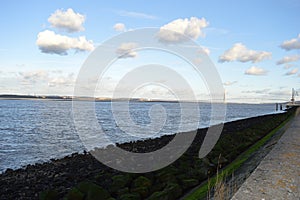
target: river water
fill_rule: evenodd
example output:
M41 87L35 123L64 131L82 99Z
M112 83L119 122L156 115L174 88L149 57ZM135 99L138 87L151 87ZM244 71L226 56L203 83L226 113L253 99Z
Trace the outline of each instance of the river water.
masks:
M82 152L85 148L76 130L74 123L72 108L72 101L36 100L0 100L0 173L9 168L15 169L26 165L50 160L52 158L60 158L75 152ZM159 117L156 120L163 122L161 127L151 133L151 129L144 129L149 131L142 137L158 137L162 135L176 133L180 130L179 124L184 124L184 130L193 129L196 121L199 128L210 126L211 105L207 103L201 103L197 104L200 115L199 120L191 116L181 117L181 108L179 103L169 102L130 102L129 107L130 117L134 123L140 126L148 126L151 122L151 117ZM96 118L105 133L110 137L112 142L116 142L120 143L138 139L136 136L125 134L121 127L126 126L126 123L116 123L115 113L122 113L124 110L119 110L116 106L113 113L111 107L111 102L95 102L95 112ZM225 121L230 121L273 113L275 112L275 104L243 104L231 103L227 105ZM155 113L151 116L151 108L157 104L165 110L166 119L159 119L161 113ZM108 143L97 144L105 147Z

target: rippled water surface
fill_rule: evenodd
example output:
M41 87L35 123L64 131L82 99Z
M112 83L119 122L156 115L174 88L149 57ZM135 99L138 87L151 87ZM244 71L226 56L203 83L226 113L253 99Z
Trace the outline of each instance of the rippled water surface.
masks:
M71 101L29 100L0 100L0 172L8 168L18 168L25 165L48 160L52 158L59 158L75 152L82 152L85 148L76 131L74 124ZM115 113L121 116L127 111L122 107L115 107L114 112L111 111L111 102L95 102L95 112L97 119L103 130L109 137L112 142L124 142L138 139L134 133L141 132L145 138L150 137L156 137L165 134L171 134L180 131L188 130L193 128L198 120L194 119L193 115L186 115L181 119L181 111L179 103L157 102L131 102L129 106L130 117L134 123L145 128L138 129L130 127L126 121L116 123L113 113ZM230 121L238 119L262 115L274 112L275 104L227 104L226 121ZM197 127L205 127L209 126L211 109L210 105L206 103L199 103L200 115L200 121ZM159 131L155 130L151 127L151 119L160 123ZM160 109L163 108L165 116L160 113L155 113L154 105L160 105ZM98 142L97 146L104 146L109 144L105 142L100 144ZM126 134L126 132L131 130L133 134ZM182 122L184 129L179 127ZM119 127L123 127L124 131Z

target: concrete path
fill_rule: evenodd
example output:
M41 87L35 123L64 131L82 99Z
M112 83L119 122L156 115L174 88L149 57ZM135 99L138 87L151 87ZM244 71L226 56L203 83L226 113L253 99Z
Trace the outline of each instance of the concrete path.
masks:
M300 200L300 113L293 120L290 126L286 131L272 150L262 161L259 165L243 184L232 198L232 200Z

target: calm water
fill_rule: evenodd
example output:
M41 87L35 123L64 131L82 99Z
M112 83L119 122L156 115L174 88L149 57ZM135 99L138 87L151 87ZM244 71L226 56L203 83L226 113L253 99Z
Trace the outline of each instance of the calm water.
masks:
M3 172L6 168L11 168L15 169L28 164L46 161L52 158L59 158L75 152L80 152L85 149L75 129L72 111L72 101L66 101L25 100L0 100L0 172ZM149 113L153 105L160 104L165 110L167 116L160 131L151 133L151 129L149 129L149 134L144 137L156 137L165 134L171 134L182 130L178 128L179 121L186 125L184 129L192 129L189 125L197 120L187 116L181 119L180 108L179 103L132 102L129 107L130 109L130 116L135 123L141 125L146 126L150 124L151 120ZM110 102L95 102L97 120L101 125L106 134L110 137L113 142L124 142L138 139L134 136L125 134L115 122L111 108ZM275 104L227 104L227 108L226 121L232 121L238 119L274 113L275 108ZM200 123L197 127L206 127L209 125L210 113L210 105L205 103L199 103L200 113ZM106 146L108 143L104 143L100 146ZM153 115L159 118L160 115ZM119 109L119 113L124 112Z

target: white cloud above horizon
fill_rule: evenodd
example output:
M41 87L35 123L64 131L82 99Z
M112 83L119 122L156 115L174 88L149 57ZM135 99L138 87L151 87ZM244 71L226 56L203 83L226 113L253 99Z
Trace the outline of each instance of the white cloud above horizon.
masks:
M122 32L126 30L126 28L125 24L121 23L116 23L113 27L115 31Z
M291 90L282 88L276 89L266 88L265 89L249 90L245 90L240 92L246 94L253 94L258 95L261 97L259 98L268 99L274 101L279 101L286 100L290 95L290 91Z
M74 85L75 83L75 78L74 73L70 73L66 76L60 75L60 76L52 78L48 80L48 86L51 87L69 87Z
M74 73L65 74L61 73L57 73L57 71L53 70L52 71L44 70L33 70L29 71L23 71L18 73L17 76L20 82L23 86L28 86L35 87L38 83L38 85L42 84L49 87L69 87L74 85L75 81L75 77Z
M201 37L205 37L205 35L203 31L203 29L209 25L209 22L204 18L190 17L190 19L186 18L183 19L181 18L174 20L169 23L162 26L158 34L158 37L161 42L172 43L178 43L186 41L188 37L196 40L197 39L201 36Z
M123 43L117 48L116 53L119 57L120 58L133 58L137 56L137 52L132 49L134 49L138 47L138 44L136 43L131 42L127 43Z
M239 81L227 81L222 84L225 86L230 86L237 83Z
M280 46L281 48L286 50L287 51L293 50L296 49L300 49L300 35L299 33L297 38L295 38L288 40L284 41Z
M69 33L83 31L85 30L83 26L83 24L85 21L85 16L79 13L75 13L72 8L68 8L65 12L63 9L59 9L54 12L48 19L48 21L51 25L52 27L69 32Z
M201 53L205 53L206 55L210 55L210 49L207 47L201 46L200 54Z
M24 85L30 85L34 84L39 81L43 81L47 79L49 75L49 73L47 71L43 70L34 70L36 71L31 71L19 72L18 75L21 79L21 84Z
M296 55L298 54L294 55L286 56L276 62L277 65L285 64L287 63L294 62L300 60L300 55Z
M254 75L256 76L267 75L268 71L267 71L262 68L255 66L253 66L251 67L245 71L245 74L248 75Z
M58 34L52 31L46 30L41 32L40 32L37 37L36 43L40 50L44 53L62 55L67 55L69 50L82 51L90 51L94 50L94 45L92 40L87 40L84 35L77 38L74 38Z
M284 75L288 76L297 74L298 72L298 68L295 68L285 73Z
M265 94L271 91L271 89L267 88L265 89L252 90L240 91L243 93L250 93L261 94Z
M238 61L241 62L249 62L256 63L266 59L270 59L272 57L272 53L271 52L261 51L257 51L249 49L243 44L241 43L235 43L232 48L229 49L225 51L223 55L219 56L219 62L223 63L226 62Z

